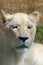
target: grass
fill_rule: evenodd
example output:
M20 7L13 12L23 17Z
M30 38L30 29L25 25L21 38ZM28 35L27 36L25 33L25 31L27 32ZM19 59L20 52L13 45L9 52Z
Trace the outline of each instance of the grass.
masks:
M37 26L36 34L35 41L38 42L43 43L43 26L42 25L38 25L40 26Z

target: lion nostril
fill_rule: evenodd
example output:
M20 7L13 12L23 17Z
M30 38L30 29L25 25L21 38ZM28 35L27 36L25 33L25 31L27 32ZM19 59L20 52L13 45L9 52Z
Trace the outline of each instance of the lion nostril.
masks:
M20 39L24 42L29 38L27 37L17 37Z

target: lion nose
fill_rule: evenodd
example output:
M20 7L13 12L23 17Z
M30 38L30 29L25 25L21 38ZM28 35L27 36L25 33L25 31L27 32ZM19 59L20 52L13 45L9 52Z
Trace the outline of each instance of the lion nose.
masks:
M24 42L29 38L27 37L17 37Z

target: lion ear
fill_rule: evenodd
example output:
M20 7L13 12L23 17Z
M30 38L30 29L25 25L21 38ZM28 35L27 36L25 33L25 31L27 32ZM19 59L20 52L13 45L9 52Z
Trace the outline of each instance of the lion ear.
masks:
M33 13L29 15L29 17L34 24L37 24L39 21L40 15L39 17L39 13L40 12L37 11L33 12Z
M39 11L35 11L34 13L33 11L33 15L38 21L39 19Z
M4 24L8 19L9 21L12 17L12 15L8 13L7 13L3 10L1 10L1 11L3 22Z

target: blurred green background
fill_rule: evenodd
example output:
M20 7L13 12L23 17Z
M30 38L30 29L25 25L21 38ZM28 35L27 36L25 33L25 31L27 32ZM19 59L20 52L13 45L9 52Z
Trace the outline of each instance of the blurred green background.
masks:
M6 12L13 13L19 12L23 12L28 14L34 12L32 11L37 11L38 10L40 12L41 16L40 17L40 21L37 27L37 29L35 41L37 42L41 42L43 45L43 0L0 0L0 36L2 34L4 29L3 30L3 25L1 15L1 11L2 9L6 11Z

